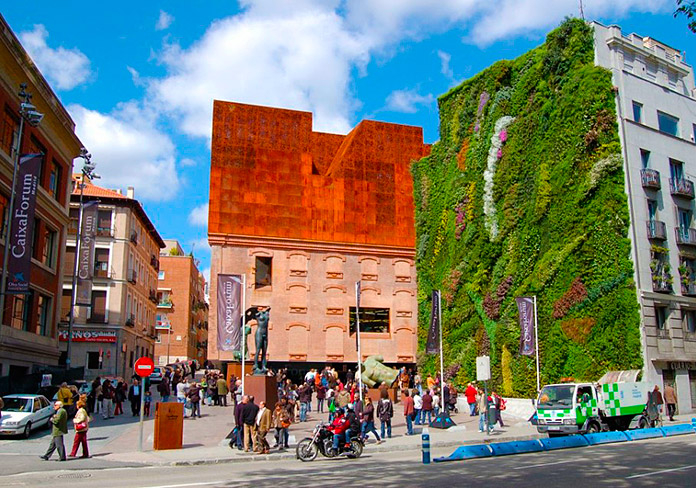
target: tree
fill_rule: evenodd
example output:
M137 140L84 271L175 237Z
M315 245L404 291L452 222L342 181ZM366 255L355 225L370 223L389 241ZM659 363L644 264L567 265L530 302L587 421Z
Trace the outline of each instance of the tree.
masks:
M686 16L689 21L688 27L692 32L696 33L696 19L694 18L696 15L696 1L677 0L677 9L674 14L675 18L681 14Z

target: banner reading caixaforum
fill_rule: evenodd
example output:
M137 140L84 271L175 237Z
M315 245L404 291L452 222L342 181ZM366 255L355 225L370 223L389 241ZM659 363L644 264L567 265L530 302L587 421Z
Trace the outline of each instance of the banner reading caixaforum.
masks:
M219 274L217 280L217 329L218 333L217 348L222 351L232 351L239 350L241 345L241 327L242 307L241 303L242 279L241 275L235 275Z
M82 221L80 227L80 238L79 255L77 279L77 289L76 304L83 306L91 306L91 300L95 258L95 244L97 227L98 207L98 202L93 201L87 203L83 206L82 217Z

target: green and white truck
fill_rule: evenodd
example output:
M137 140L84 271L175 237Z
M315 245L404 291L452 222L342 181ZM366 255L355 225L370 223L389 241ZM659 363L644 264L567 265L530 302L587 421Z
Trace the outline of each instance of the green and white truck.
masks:
M613 382L604 384L584 383L570 383L546 385L542 388L537 401L537 431L551 436L584 433L592 433L609 430L628 430L629 428L646 427L648 422L644 414L650 386L644 382Z

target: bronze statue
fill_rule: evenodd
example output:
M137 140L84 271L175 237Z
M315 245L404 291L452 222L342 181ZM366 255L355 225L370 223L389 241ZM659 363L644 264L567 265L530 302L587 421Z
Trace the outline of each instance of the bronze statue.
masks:
M257 323L257 327L255 335L255 339L256 351L254 361L253 373L261 375L267 373L266 365L267 361L268 335L268 326L270 311L270 307L258 307L254 317Z
M373 388L378 385L384 382L386 385L391 386L398 376L398 370L391 368L382 364L384 360L383 356L379 355L371 355L362 364L362 372L358 372L356 376L360 376L363 384L367 385L369 388Z

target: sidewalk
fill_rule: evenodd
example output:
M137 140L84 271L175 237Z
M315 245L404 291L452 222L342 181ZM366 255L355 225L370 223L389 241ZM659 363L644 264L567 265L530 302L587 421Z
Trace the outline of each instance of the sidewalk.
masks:
M104 459L123 462L135 462L147 465L178 465L209 464L266 460L295 459L294 447L298 441L311 435L313 429L319 421L327 421L328 414L309 413L309 421L292 425L290 429L290 449L283 451L272 450L270 454L264 455L245 453L228 447L228 440L224 437L234 428L233 407L203 406L201 419L184 419L184 448L179 450L152 451L153 419L146 421L144 431L144 452L138 452L138 425L133 426L105 447ZM431 448L452 448L465 444L525 439L540 437L535 428L524 419L503 415L506 426L503 430L499 428L490 435L478 432L478 417L471 417L463 412L452 416L457 425L447 430L429 429ZM407 437L402 407L396 403L392 429L393 437L378 446L371 434L366 444L365 453L404 451L417 451L421 449L422 426L414 426L415 435ZM267 435L270 444L274 444L272 432Z

